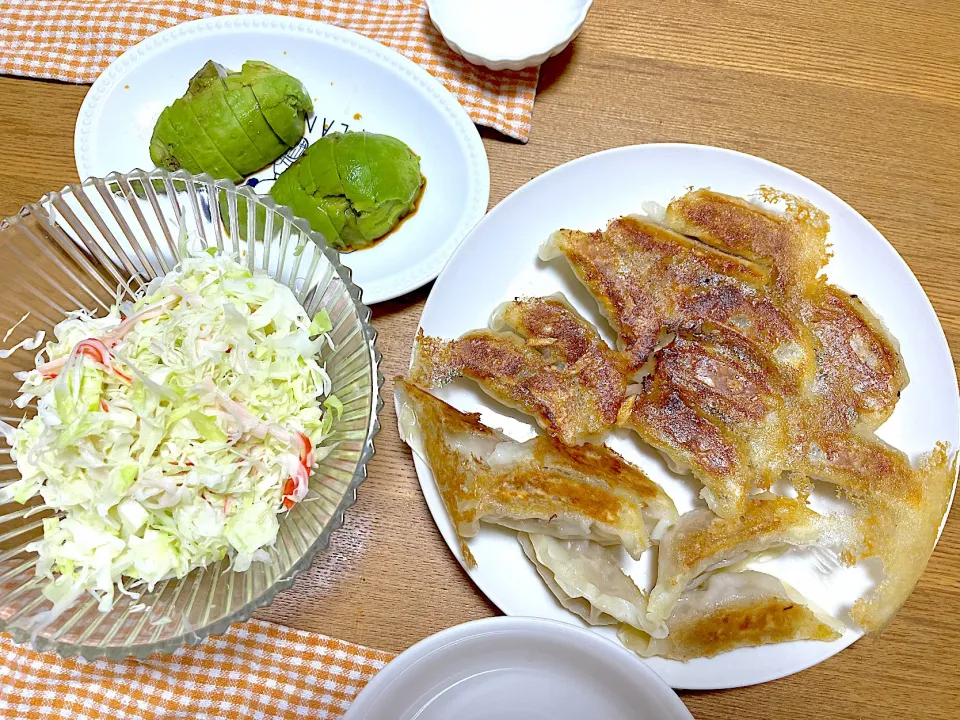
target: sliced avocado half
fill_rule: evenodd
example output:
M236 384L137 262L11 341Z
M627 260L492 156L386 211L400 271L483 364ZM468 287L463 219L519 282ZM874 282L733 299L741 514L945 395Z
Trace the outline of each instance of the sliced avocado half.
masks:
M254 145L237 119L226 99L226 89L221 79L220 66L209 60L191 80L184 99L190 102L192 110L206 133L217 147L221 154L241 175L245 176L265 166L269 161L262 156L258 148Z
M309 220L315 229L323 233L331 246L347 251L363 248L395 227L399 220L414 209L423 184L418 157L401 141L388 136L360 132L342 134L333 132L310 145L300 159L280 175L271 192L278 202L289 205L299 215ZM331 237L328 233L328 224L337 235Z
M227 102L244 131L266 160L262 166L270 165L288 149L287 144L277 136L266 120L251 88L244 84L238 73L231 73L223 78Z
M150 149L151 160L158 166L170 170L177 170L182 168L194 174L202 172L200 166L169 120L169 108L165 108L161 113L156 124L151 138Z
M243 66L240 73L251 88L267 121L276 134L290 147L296 145L304 134L305 127L304 116L313 110L312 102L302 83L292 76L267 63L260 61L246 61Z
M210 60L191 78L186 94L164 109L154 129L150 144L151 157L157 165L171 169L185 168L195 173L207 172L218 178L228 178L235 182L273 162L289 148L297 144L303 135L305 114L313 109L302 82L265 62L249 61L240 72L232 72Z
M212 141L204 131L191 108L190 103L179 97L169 108L169 120L184 142L188 144L191 152L202 170L211 174L216 178L226 178L236 182L243 178L232 165L225 159Z

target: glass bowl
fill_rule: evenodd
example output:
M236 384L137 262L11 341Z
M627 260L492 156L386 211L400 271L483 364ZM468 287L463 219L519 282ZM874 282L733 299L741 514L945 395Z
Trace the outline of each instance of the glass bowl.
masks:
M311 316L324 307L332 318L334 349L323 357L335 391L345 407L329 441L339 444L314 470L307 497L281 519L279 534L268 563L255 563L246 573L228 570L228 560L194 571L182 579L162 582L136 600L120 595L110 612L100 612L93 596L82 596L71 608L45 627L38 627L37 615L51 606L41 593L47 579L35 575L36 554L25 547L42 535L42 520L55 514L37 496L24 505L13 502L0 505L0 629L39 650L86 658L142 657L196 643L250 617L255 609L268 603L327 546L332 532L343 524L345 510L355 503L357 486L364 480L378 424L380 376L370 312L337 255L309 225L269 198L206 175L139 170L92 179L48 195L0 224L0 282L3 288L0 328L5 329L27 316L2 345L8 347L43 330L48 335L68 311L84 308L102 312L175 266L179 259L178 238L182 221L195 241L238 254L251 270L261 270L290 287ZM33 367L34 352L21 350L0 361L0 417L16 425L25 413L12 405L20 386L13 373ZM6 443L0 442L0 488L20 478Z

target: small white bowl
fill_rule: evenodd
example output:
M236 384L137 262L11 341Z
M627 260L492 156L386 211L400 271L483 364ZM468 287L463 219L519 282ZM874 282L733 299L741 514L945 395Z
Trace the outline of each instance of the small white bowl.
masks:
M421 641L393 660L359 693L343 720L488 720L527 720L544 717L553 720L582 720L587 717L608 720L694 720L679 698L637 655L589 630L550 620L515 617L494 617L455 626Z
M494 70L517 70L541 64L549 58L563 51L579 32L594 0L426 0L431 20L446 42L452 49L472 63Z

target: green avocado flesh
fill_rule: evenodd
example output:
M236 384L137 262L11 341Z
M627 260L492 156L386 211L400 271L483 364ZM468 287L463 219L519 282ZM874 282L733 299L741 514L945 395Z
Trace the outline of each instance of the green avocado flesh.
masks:
M223 155L203 129L188 102L180 98L165 110L173 127L193 155L202 171L210 174L215 178L227 178L235 182L240 181L242 177Z
M191 80L184 100L189 106L206 134L231 166L235 168L241 177L264 166L269 161L262 159L259 152L240 125L226 100L225 89L215 64L209 61Z
M415 207L424 181L420 173L420 159L401 140L388 136L364 132L330 133L311 145L298 160L280 175L270 192L276 202L290 206L294 213L308 220L315 231L320 232L331 246L343 251L362 249L387 233Z
M206 172L217 178L227 178L235 182L271 163L299 141L303 134L306 114L312 111L312 104L301 81L263 62L247 61L240 72L232 72L209 60L191 79L186 93L163 111L155 126L150 145L151 158L156 165L172 170L183 168L193 173Z
M201 172L200 166L184 143L170 122L168 108L161 115L156 124L150 146L151 158L156 165L170 169L185 169L189 172L196 174Z
M304 134L305 116L313 111L312 103L302 83L295 78L266 63L258 61L246 61L242 67L241 74L245 77L246 83L251 87L264 116L272 129L288 146L295 146Z
M264 167L282 155L289 148L273 131L262 113L251 88L242 84L235 73L224 78L227 102L245 132L265 160Z

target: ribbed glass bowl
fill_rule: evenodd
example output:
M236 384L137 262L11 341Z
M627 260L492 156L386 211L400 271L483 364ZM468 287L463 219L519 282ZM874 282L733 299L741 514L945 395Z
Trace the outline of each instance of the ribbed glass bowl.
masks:
M229 571L227 559L180 579L162 582L136 600L120 595L112 611L100 612L92 596L84 596L54 622L37 630L36 616L51 606L40 592L47 580L35 574L36 555L25 546L42 535L42 520L53 515L36 496L24 506L13 502L0 506L0 631L10 632L15 640L65 656L121 658L170 651L225 631L230 624L248 619L255 609L268 603L327 546L332 532L343 524L345 510L356 501L356 488L365 478L376 432L381 378L370 313L337 254L288 209L226 181L158 170L95 178L48 195L0 224L0 331L28 316L2 345L7 347L44 329L48 335L68 311L84 308L103 313L119 298L128 298L152 279L168 272L179 261L178 237L181 224L206 247L217 247L239 255L251 270L262 270L291 288L310 316L325 307L332 318L334 349L323 357L335 391L345 406L328 442L338 445L314 470L308 496L281 519L279 534L268 563L256 563L246 572ZM19 387L13 372L32 368L34 352L22 350L0 361L0 417L16 426L24 414L13 406ZM6 443L0 442L0 488L20 478Z

